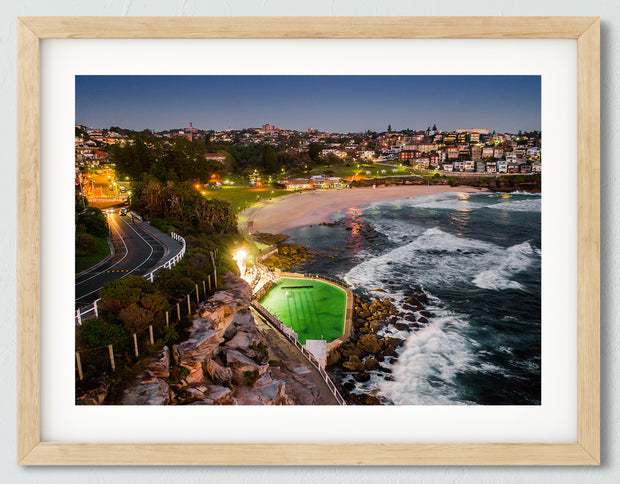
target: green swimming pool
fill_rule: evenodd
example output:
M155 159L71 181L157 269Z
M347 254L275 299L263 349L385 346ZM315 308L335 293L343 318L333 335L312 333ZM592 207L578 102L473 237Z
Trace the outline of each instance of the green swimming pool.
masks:
M298 335L299 341L303 344L309 339L323 339L330 342L342 335L344 331L346 311L346 302L347 298L345 290L334 285L322 281L309 279L286 278L281 280L272 287L260 301L263 306L287 326L292 328Z

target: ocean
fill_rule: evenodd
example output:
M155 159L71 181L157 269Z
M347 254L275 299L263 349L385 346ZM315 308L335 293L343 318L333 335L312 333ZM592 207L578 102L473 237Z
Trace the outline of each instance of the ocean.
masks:
M333 224L308 226L288 231L289 242L324 251L329 255L309 262L295 270L335 276L346 280L356 292L371 297L393 297L398 307L411 291L423 291L430 299L428 324L416 329L399 331L391 324L379 333L406 339L395 361L385 360L392 372L387 379L385 373L371 372L371 381L360 383L348 377L356 392L369 392L386 398L395 404L414 405L540 405L541 396L541 199L539 194L516 193L484 193L468 194L454 192L389 202L380 202L334 214Z

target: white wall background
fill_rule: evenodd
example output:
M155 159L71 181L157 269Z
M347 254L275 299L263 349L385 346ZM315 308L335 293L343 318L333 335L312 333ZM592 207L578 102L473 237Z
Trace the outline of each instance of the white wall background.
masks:
M620 332L615 325L619 315L620 285L620 263L615 252L620 246L619 168L610 151L618 139L617 132L620 127L620 82L618 75L620 56L620 3L609 0L590 0L584 3L573 0L521 0L517 2L502 0L439 1L375 0L318 0L296 3L289 0L226 0L215 2L195 0L53 0L4 1L0 15L0 141L3 150L0 159L0 199L2 236L0 240L0 366L4 371L0 372L0 427L3 436L0 442L1 481L9 483L130 483L135 484L173 482L194 483L287 483L340 482L405 484L414 481L434 483L525 483L620 482L620 422L619 418L620 390L614 383L614 371L620 369ZM86 468L49 467L41 468L22 468L15 465L15 261L16 244L13 235L16 221L15 120L15 17L29 15L190 15L364 15L600 15L602 20L602 91L602 295L602 465L598 468L464 468L433 467L419 468L395 467L335 467L237 468L233 467L117 468L90 467Z

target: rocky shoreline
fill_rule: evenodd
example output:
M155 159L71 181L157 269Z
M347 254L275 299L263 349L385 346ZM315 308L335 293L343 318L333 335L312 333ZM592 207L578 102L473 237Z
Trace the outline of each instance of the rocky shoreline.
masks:
M412 332L418 330L428 324L428 318L433 314L426 310L429 300L423 292L411 292L401 301L396 301L392 298L377 298L371 300L361 295L355 295L352 337L328 355L327 368L330 374L339 385L341 393L349 404L380 405L388 405L394 403L378 393L379 388L366 388L362 392L355 383L367 383L373 374L384 380L392 380L392 367L398 360L400 350L406 340L402 338L390 336L388 330L393 329Z
M379 394L379 388L369 387L372 375L381 380L391 380L393 368L406 339L390 335L402 332L412 333L427 325L432 314L427 308L430 302L422 290L406 292L403 299L372 297L362 294L355 295L351 337L328 353L327 371L349 405L389 405L394 403ZM356 252L368 245L363 243L358 247L334 248L332 253L315 252L306 247L284 243L289 237L283 234L257 234L261 242L274 244L278 249L278 254L272 255L264 261L267 267L280 269L301 268L318 255L333 258L340 257L348 249L354 249L353 259L358 259ZM376 239L377 235L372 227L365 224L358 225L357 229L362 239L368 243ZM331 222L324 222L319 225L333 227L339 226L348 231L352 228L345 219ZM393 281L385 280L384 284L391 285ZM379 289L374 292L383 292Z

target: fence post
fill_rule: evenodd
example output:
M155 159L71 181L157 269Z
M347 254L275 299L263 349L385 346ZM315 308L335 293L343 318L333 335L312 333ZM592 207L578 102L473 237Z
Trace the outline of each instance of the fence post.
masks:
M211 293L212 291L211 280L211 276L209 275L207 276L209 292Z
M191 307L190 296L188 293L187 297L188 313L189 314L191 314Z
M214 288L217 289L217 272L215 258L217 254L217 251L210 251L210 254L212 262L214 279Z
M154 278L153 273L152 271L150 274L150 282L152 283Z
M139 357L139 352L138 347L137 336L135 332L133 335L134 348L135 352L135 356L138 357Z
M180 303L177 303L176 305L177 313L177 317L180 322L181 317L180 310Z
M111 367L112 371L115 371L115 362L114 358L113 345L108 345L109 355Z
M81 326L82 323L80 309L77 309L76 312L76 316L78 320L78 324L80 324Z
M199 289L198 284L195 284L196 294L197 303L198 305L200 301L199 298Z
M154 345L153 327L152 325L151 325L149 325L149 333L150 341L151 345Z
M75 353L76 357L76 361L79 379L80 381L83 380L83 373L82 369L81 360L79 352L77 352Z
M166 323L167 328L169 325L169 313L170 312L166 311L165 315Z
M93 304L94 304L94 307L95 317L98 317L98 306L97 301L99 300L95 300Z
M203 291L205 296L205 300L207 298L206 283L204 279L202 282L203 286Z

